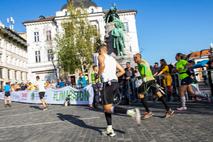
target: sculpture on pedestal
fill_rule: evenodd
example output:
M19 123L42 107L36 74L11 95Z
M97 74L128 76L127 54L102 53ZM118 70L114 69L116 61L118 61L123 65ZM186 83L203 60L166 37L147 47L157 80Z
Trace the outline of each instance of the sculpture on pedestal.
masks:
M112 30L107 32L109 32L109 38L111 38L112 39L107 41L110 46L111 44L110 48L111 46L115 51L117 56L121 56L125 55L124 50L125 46L124 37L124 30L125 30L123 22L121 21L117 13L117 9L115 5L112 7L111 7L107 14L105 16L105 22L106 24L110 24L113 23L113 27L114 26Z

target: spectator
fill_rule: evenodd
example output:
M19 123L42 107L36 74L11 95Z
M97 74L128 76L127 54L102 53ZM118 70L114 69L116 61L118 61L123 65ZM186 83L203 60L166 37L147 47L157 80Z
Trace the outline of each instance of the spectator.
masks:
M71 86L72 85L71 82L71 77L67 77L69 78L67 79L65 85L67 86Z
M15 84L11 84L11 89L12 93L14 91L16 91Z
M55 89L57 86L57 82L54 81L56 80L52 80L51 83L51 88Z
M213 56L211 55L209 55L209 60L206 66L207 66L208 72L208 76L209 84L211 88L211 92L213 95Z
M61 78L59 81L59 88L65 87L65 83Z
M21 91L26 90L27 87L25 83L24 85L23 81L20 85L20 90L23 90Z
M100 78L98 76L98 69L97 65L93 65L92 69L93 67L93 70L91 74L91 82L92 84L96 84L96 83L100 82Z
M27 90L30 90L31 91L36 89L34 85L30 82L28 84Z
M78 84L79 88L83 88L87 86L87 83L86 78L81 71L79 74Z
M99 90L101 86L101 80L99 76L98 75L98 69L97 65L93 65L93 71L91 73L91 81L94 93L93 102L92 104L89 104L90 109L91 108L95 107L93 108L97 108L97 104L98 102L96 101L99 101L95 99L99 97L97 97L99 94Z
M188 63L188 71L187 72L189 75L194 81L195 82L197 82L195 75L195 72L193 67L195 64L196 63L192 60L189 60Z
M15 87L15 91L19 91L21 88L20 84L19 84L16 82L14 86Z
M129 101L135 101L136 97L135 92L135 72L134 68L131 67L130 62L127 62L126 65L125 72L124 77L125 75L125 84L126 96L128 97Z
M49 80L48 79L45 83L45 89L49 89L52 88L51 84Z
M158 62L155 62L153 67L152 70L153 75L157 75L155 74L159 72L159 66Z

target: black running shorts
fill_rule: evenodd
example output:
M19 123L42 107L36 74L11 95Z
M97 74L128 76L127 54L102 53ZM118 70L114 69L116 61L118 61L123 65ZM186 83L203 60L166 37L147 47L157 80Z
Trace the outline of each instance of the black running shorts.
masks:
M150 91L154 94L155 94L159 91L159 87L160 87L156 82L155 80L151 80L149 81L148 81L144 83L142 83L142 84L138 89L138 93L141 94L149 93Z
M191 77L187 77L181 80L181 85L189 85L193 83L193 79Z
M102 101L103 105L112 104L113 104L113 99L115 94L118 93L119 86L118 82L111 82L110 84L108 83L104 83L103 86L103 90L101 91Z
M39 95L40 99L43 99L45 94L45 92L39 92Z
M10 96L10 92L5 92L5 96L8 97Z

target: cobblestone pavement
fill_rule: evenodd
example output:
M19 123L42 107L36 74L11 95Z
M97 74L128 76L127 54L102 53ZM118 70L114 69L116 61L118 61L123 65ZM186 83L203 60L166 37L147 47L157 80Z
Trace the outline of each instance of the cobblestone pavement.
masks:
M121 142L123 141L128 142L132 141L135 142L213 142L213 105L201 103L193 103L189 104L189 110L182 112L176 112L175 116L169 119L161 118L164 114L164 109L160 103L150 103L150 107L155 115L151 118L147 120L142 120L141 126L137 126L135 122L130 117L119 115L113 115L113 126L116 130L117 136L112 138L100 135L100 133L106 125L103 113L100 111L89 110L86 106L73 106L65 107L58 105L50 105L48 111L41 111L38 107L38 105L30 104L13 103L12 108L3 108L3 102L0 102L2 104L0 108L0 141L27 142L100 142L108 142L106 141ZM143 113L144 108L140 105L134 105L140 108ZM175 108L175 104L170 104ZM125 107L134 107L132 106L122 106Z

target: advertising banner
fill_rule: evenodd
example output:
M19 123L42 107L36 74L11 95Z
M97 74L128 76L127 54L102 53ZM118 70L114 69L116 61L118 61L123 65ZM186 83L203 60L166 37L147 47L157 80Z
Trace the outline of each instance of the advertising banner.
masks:
M67 96L69 96L70 100L70 104L83 105L89 104L89 97L94 95L91 87L90 85L85 88L80 90L73 88L70 86L58 89L50 89L46 90L45 95L45 100L46 100L48 104L63 104ZM11 97L12 101L18 102L29 103L40 103L40 101L38 91L32 91L26 90L24 91L17 91L11 92ZM4 100L4 92L0 92L0 99Z

